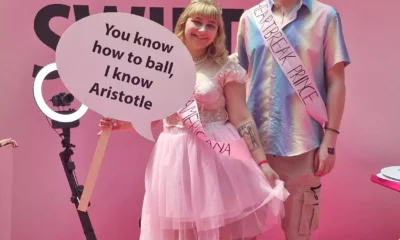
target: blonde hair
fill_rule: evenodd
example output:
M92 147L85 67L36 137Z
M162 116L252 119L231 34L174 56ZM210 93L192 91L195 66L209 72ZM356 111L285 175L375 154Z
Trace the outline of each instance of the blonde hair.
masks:
M178 20L174 32L175 34L182 42L184 39L185 26L188 18L192 17L201 16L211 18L217 22L218 27L216 36L213 42L207 48L208 56L218 64L224 64L227 60L229 54L225 44L226 38L224 27L224 23L222 17L222 11L218 3L214 0L192 0L188 7L183 11Z

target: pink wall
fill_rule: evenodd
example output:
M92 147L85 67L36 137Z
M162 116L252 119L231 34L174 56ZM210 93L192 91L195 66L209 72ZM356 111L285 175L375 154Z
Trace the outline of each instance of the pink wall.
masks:
M397 77L400 35L397 31L399 0L390 0L378 5L376 1L360 1L326 0L328 4L335 6L341 13L346 38L352 61L346 73L348 90L346 109L338 145L337 164L334 173L324 178L324 185L321 226L315 239L332 240L342 239L387 240L400 238L400 194L369 182L369 176L384 167L399 164L398 134L400 133L399 116L395 103L399 101L397 91L400 87ZM85 239L73 205L69 202L70 190L58 154L61 150L60 139L50 127L33 100L32 91L33 82L32 73L34 64L44 65L54 62L54 51L43 44L34 33L33 22L36 13L43 7L52 3L89 5L91 13L102 12L105 5L116 5L120 11L129 12L131 6L165 7L164 18L166 28L172 28L172 7L184 7L189 0L162 1L156 0L116 0L112 1L98 0L60 0L56 1L44 0L33 1L9 0L0 7L1 45L0 64L1 68L0 103L1 115L0 138L12 137L18 140L20 147L14 151L14 179L12 233L13 240L50 240ZM111 137L97 184L92 199L92 206L89 211L98 239L138 239L138 227L143 191L143 174L147 159L153 144L137 135L128 133L115 133ZM76 146L74 160L77 166L77 173L80 184L84 182L97 142L96 136L99 115L89 111L81 121L81 126L72 130L72 141ZM51 20L51 28L60 35L74 20L74 14L72 10L69 19L59 17ZM46 99L64 89L60 80L45 82L43 89ZM237 1L220 0L225 8L247 8L258 1ZM284 239L277 227L266 235L274 236L267 239ZM238 25L232 24L233 29Z

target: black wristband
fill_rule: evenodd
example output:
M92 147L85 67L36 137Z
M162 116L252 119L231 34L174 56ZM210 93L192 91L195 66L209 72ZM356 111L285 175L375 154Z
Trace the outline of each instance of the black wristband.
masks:
M329 130L334 132L338 134L339 134L341 133L337 130L331 128L325 127L324 128L325 130Z

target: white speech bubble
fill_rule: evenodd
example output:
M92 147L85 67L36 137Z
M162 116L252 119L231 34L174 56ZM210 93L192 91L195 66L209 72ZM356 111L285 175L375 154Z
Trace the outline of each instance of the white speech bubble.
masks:
M161 25L143 17L127 13L100 13L81 19L69 27L62 35L56 50L56 65L61 79L67 88L80 102L101 115L120 120L132 122L132 124L139 134L148 139L154 141L151 129L151 122L169 116L180 109L192 95L195 84L195 68L191 55L181 41L169 30Z

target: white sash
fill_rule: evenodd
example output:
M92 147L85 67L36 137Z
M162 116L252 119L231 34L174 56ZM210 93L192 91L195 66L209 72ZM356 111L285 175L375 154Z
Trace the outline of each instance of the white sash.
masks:
M262 35L266 44L285 75L306 108L309 115L323 126L327 123L328 119L326 107L313 78L313 75L309 74L305 66L290 43L280 26L276 22L268 2L265 0L251 9L250 10L254 15L258 28Z
M206 143L209 144L212 149L219 154L232 157L236 159L246 160L252 158L246 143L243 138L237 140L232 142L217 142L212 140L207 137L204 130L201 122L196 100L193 95L191 98L182 109L177 112L178 115L187 129L191 130L192 133Z

